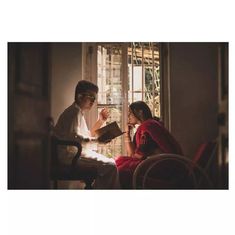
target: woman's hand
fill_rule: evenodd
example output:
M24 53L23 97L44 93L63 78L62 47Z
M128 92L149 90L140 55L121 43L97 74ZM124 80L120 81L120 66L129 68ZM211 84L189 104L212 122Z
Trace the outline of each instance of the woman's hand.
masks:
M103 122L105 122L108 118L110 115L109 110L105 108L104 108L100 111L99 116L99 120Z
M127 123L125 127L125 131L126 131L124 135L124 139L125 145L127 151L127 155L130 156L132 156L134 153L134 147L133 143L131 139L131 130L132 130L134 126L132 124L128 123Z
M125 134L126 136L130 136L131 130L132 130L134 126L132 124L128 123L127 123L125 127Z

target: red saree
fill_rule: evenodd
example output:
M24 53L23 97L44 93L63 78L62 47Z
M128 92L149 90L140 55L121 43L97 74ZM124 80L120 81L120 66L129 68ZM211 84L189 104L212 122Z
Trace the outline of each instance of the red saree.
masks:
M138 128L135 135L135 140L133 141L135 145L135 150L134 154L142 155L142 158L131 157L125 156L120 156L115 160L119 173L120 182L123 188L131 188L132 184L132 176L138 164L142 161L149 155L151 155L151 148L153 151L153 148L158 149L163 153L169 153L182 154L182 150L180 146L174 138L164 126L160 122L153 119L148 119L141 124Z

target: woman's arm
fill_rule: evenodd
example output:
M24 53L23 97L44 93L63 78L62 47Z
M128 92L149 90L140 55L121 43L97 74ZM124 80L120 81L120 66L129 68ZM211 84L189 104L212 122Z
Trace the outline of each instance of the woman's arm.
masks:
M135 150L135 146L133 142L131 140L130 132L132 128L133 127L127 124L125 129L126 133L124 135L124 140L127 153L128 156L132 156L133 155Z
M133 142L131 140L130 136L126 136L125 134L124 138L125 146L127 151L127 155L130 156L132 156L134 153L135 148Z

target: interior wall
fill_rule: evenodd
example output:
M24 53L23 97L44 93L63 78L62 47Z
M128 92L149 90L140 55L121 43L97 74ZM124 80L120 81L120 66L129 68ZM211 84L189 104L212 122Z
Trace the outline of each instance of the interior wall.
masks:
M185 155L191 157L194 155L197 148L200 144L216 138L218 133L217 119L218 105L218 78L217 43L170 43L170 76L171 98L171 130L182 145Z
M66 108L73 103L74 99L75 88L78 81L82 79L82 43L52 43L51 48L51 64L52 68L51 73L51 115L56 124L59 116L64 110Z

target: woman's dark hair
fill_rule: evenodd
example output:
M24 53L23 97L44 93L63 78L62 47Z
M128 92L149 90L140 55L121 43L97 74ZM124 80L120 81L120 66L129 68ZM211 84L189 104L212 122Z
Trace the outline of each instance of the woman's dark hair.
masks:
M94 91L92 92L98 93L98 86L94 84L91 82L84 80L80 80L77 85L75 91L75 100L77 99L77 95L83 93L85 93L89 91Z
M153 118L152 114L150 109L146 103L142 101L138 101L131 103L129 107L136 118L141 121ZM142 111L142 113L139 112Z

